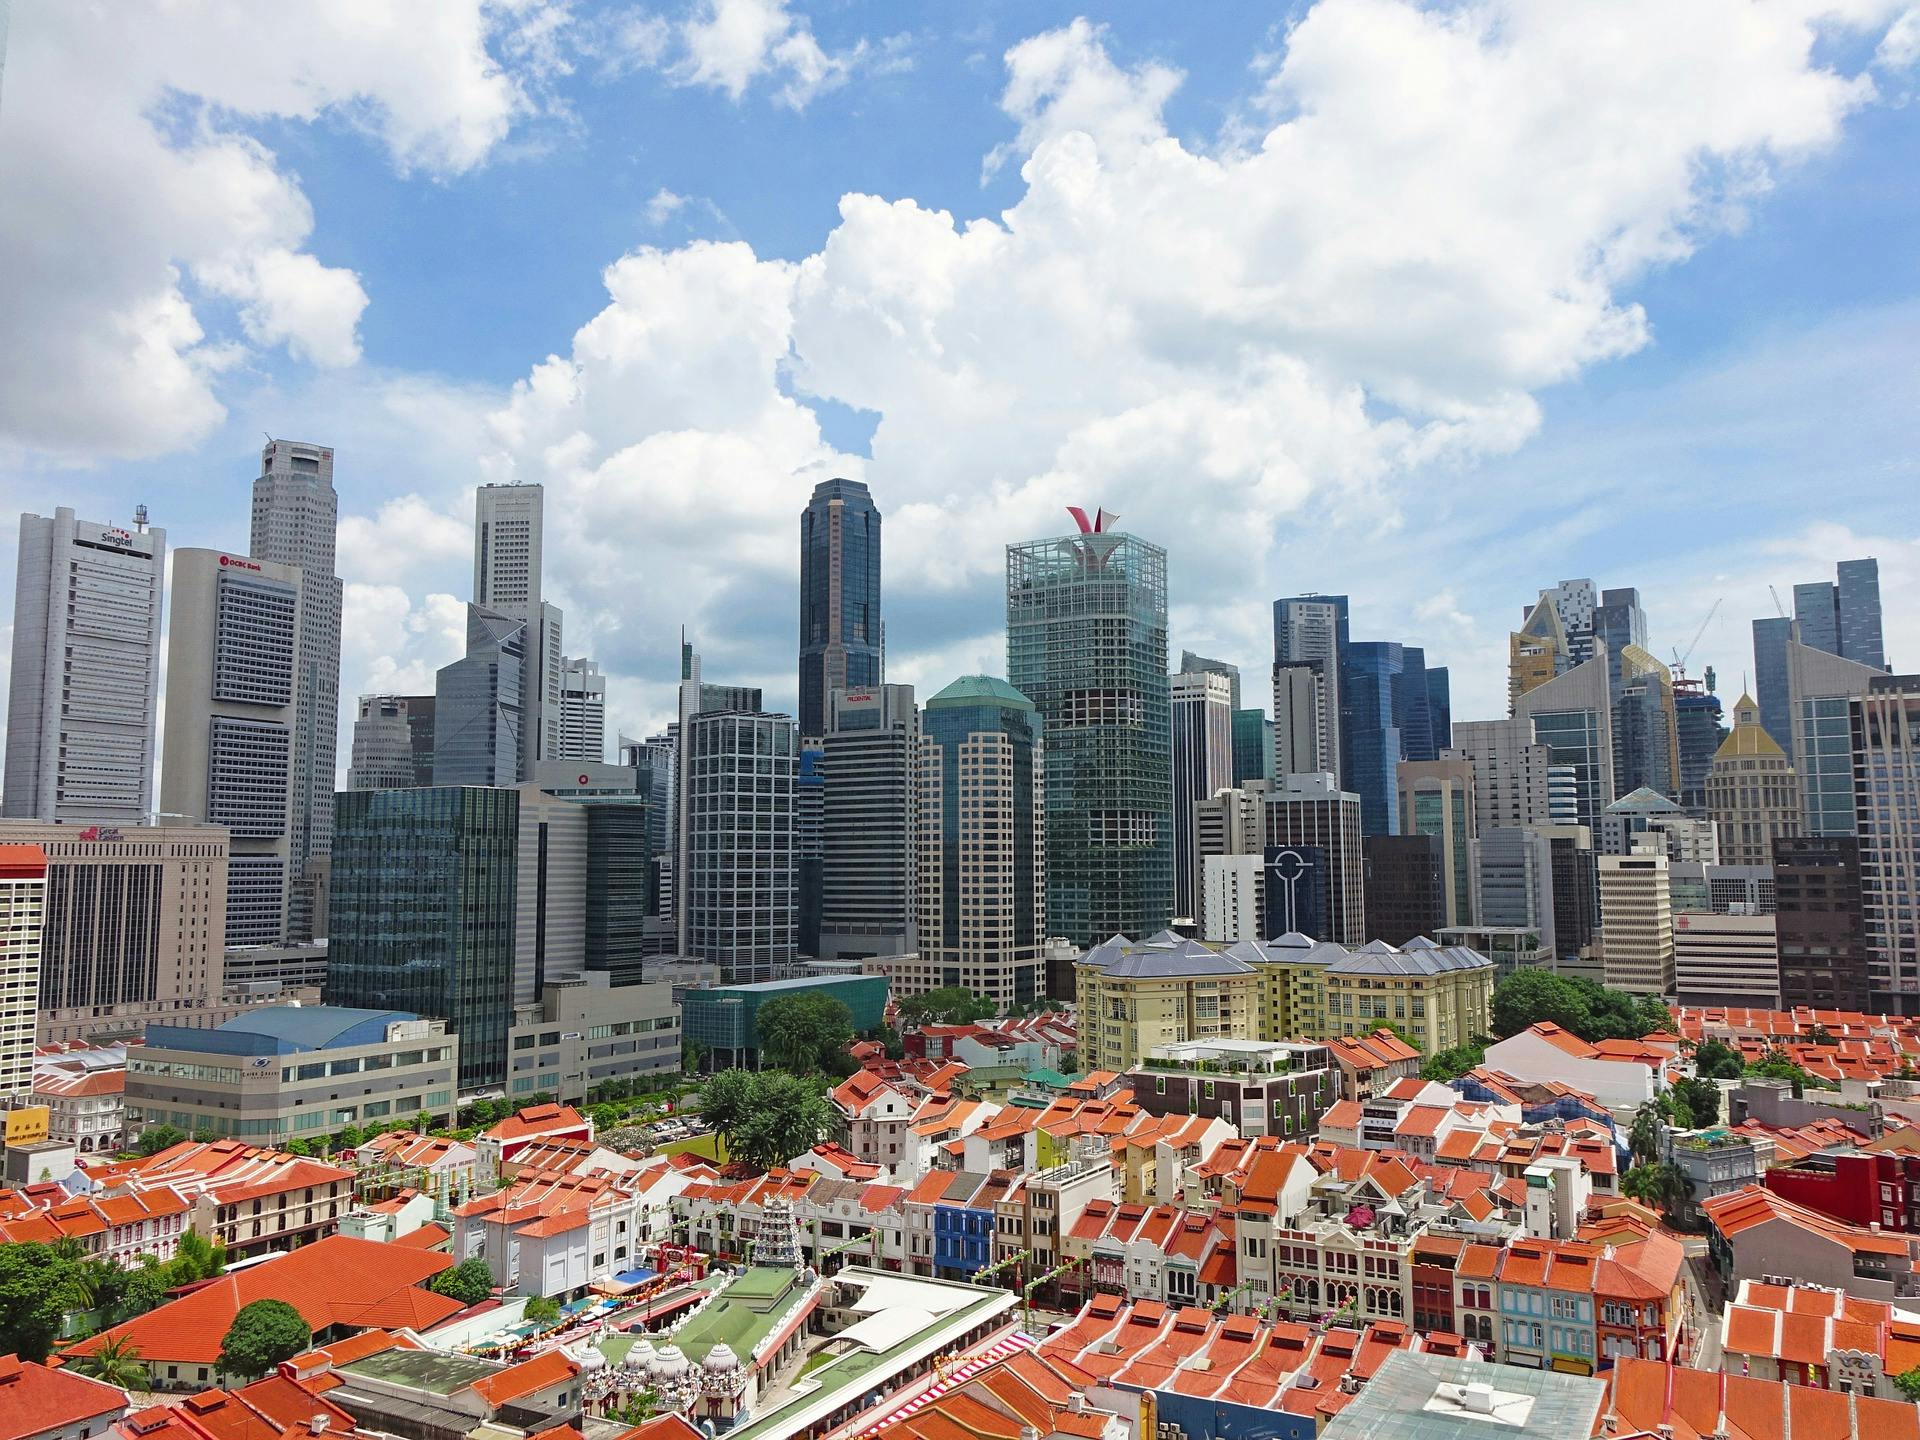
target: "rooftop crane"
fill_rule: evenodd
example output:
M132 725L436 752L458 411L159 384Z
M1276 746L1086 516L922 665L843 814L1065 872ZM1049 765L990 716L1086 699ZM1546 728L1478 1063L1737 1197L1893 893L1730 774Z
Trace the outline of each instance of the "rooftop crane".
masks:
M1723 597L1716 599L1695 633L1685 651L1674 651L1674 671L1684 677L1686 663L1702 638L1706 629L1717 613L1723 602Z

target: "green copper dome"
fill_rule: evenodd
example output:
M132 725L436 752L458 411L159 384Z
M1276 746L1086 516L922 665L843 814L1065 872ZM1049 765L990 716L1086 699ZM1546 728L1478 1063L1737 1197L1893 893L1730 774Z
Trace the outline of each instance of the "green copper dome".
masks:
M924 703L926 708L989 704L1026 711L1036 710L1033 703L1003 679L981 675L969 675L957 679Z

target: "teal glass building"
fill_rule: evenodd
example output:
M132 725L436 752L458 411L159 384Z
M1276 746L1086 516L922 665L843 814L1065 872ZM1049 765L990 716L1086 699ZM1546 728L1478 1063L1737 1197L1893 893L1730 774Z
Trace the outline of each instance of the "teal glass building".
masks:
M1044 742L1047 929L1085 948L1116 934L1143 938L1166 927L1173 913L1172 750L1167 640L1166 551L1138 537L1104 528L1105 515L1086 523L1083 533L1007 547L1008 682L1034 703L1041 716Z

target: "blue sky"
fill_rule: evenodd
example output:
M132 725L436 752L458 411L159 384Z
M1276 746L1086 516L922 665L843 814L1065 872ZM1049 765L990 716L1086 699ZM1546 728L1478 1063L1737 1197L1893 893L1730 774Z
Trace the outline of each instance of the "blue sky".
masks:
M348 604L344 690L423 687L450 657L467 583L471 485L487 477L549 485L549 587L568 610L568 649L602 660L623 729L663 719L683 622L720 672L791 703L796 514L817 477L863 473L887 515L890 668L930 690L966 669L1000 670L999 546L1065 526L1064 503L1104 503L1172 551L1173 645L1239 659L1262 694L1270 599L1310 588L1352 595L1356 637L1416 641L1453 670L1460 718L1496 713L1507 631L1537 589L1574 574L1642 589L1663 656L1723 602L1692 660L1736 693L1768 587L1819 577L1849 554L1880 555L1895 664L1920 655L1920 328L1918 11L1860 0L1843 25L1805 5L1541 3L1108 4L1089 25L1073 6L792 3L397 5L376 24L335 7L208 2L179 11L15 5L0 110L0 502L114 519L143 499L177 544L244 545L246 492L263 430L336 447Z

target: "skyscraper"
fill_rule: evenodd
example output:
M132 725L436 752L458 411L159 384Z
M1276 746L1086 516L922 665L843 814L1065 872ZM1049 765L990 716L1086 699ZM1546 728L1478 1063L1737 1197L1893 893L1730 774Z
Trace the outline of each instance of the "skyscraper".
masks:
M1707 811L1706 785L1713 759L1727 733L1721 722L1721 703L1718 696L1703 687L1699 681L1677 676L1674 681L1675 722L1678 747L1679 792L1676 798L1689 813L1704 816Z
M1803 810L1801 832L1808 835L1856 835L1855 764L1851 733L1851 705L1883 671L1790 639L1786 646L1788 706L1792 740L1789 752L1799 784Z
M1260 796L1259 814L1267 868L1264 883L1269 937L1293 930L1348 946L1365 944L1365 869L1359 796L1340 790L1330 775L1295 774Z
M1551 954L1559 954L1556 939L1552 849L1545 835L1534 827L1500 827L1481 834L1474 845L1475 906L1479 924L1492 927L1514 927L1538 930L1542 946Z
M833 689L866 690L882 682L884 637L881 604L881 516L864 482L835 477L817 484L800 519L801 558L799 680L799 727L801 736L815 740L824 734L828 693Z
M1736 865L1772 865L1776 839L1799 834L1802 814L1797 778L1789 759L1761 724L1759 706L1750 696L1743 695L1735 707L1735 726L1715 755L1706 783L1707 813L1717 829L1720 862Z
M606 680L593 660L562 657L560 677L558 750L555 759L599 764L605 761Z
M1607 651L1611 694L1617 698L1624 683L1627 647L1632 646L1645 654L1648 639L1646 621L1637 589L1630 587L1604 589L1593 613L1594 654L1602 644Z
M1671 995L1675 992L1674 946L1668 857L1664 854L1639 851L1628 855L1602 855L1598 862L1600 909L1603 921L1601 938L1606 986L1636 994Z
M728 985L771 980L797 957L798 931L795 820L796 736L792 720L784 714L721 710L691 714L682 731L683 796L682 846L687 862L675 879L682 912L683 952L719 966Z
M153 808L156 718L165 566L165 530L144 527L144 506L133 529L78 520L72 510L61 506L52 518L22 515L16 580L3 813L8 818L145 824Z
M1574 664L1558 609L1545 592L1525 619L1520 629L1509 634L1509 713L1516 713L1519 699L1530 691L1567 672Z
M563 616L543 598L544 488L537 484L488 484L477 488L473 604L524 623L521 715L516 780L531 780L538 761L560 757Z
M1596 652L1596 656L1521 694L1515 701L1515 717L1532 720L1535 741L1548 746L1552 765L1571 767L1575 793L1573 823L1583 824L1598 833L1602 813L1615 794L1607 660Z
M0 1097L28 1094L32 1089L47 880L47 857L39 844L0 842Z
M868 689L830 691L821 760L823 786L821 903L819 955L825 958L863 958L915 951L915 807L919 778L920 722L913 686L888 684Z
M1404 649L1398 642L1351 642L1343 648L1340 681L1343 762L1341 773L1346 787L1361 797L1363 834L1394 834L1398 827L1395 773L1403 754L1401 717L1407 708L1402 698L1407 687ZM1424 689L1424 665L1419 685Z
M1474 924L1472 844L1478 835L1474 768L1470 761L1455 758L1418 762L1403 761L1397 768L1398 812L1402 833L1434 836L1438 845L1444 904L1441 926L1462 926Z
M297 568L213 550L186 548L174 551L161 809L171 815L227 827L231 835L225 939L229 946L285 944L291 937L293 823L299 776L293 753L304 704L299 690L302 578Z
M1148 936L1165 927L1174 910L1171 726L1167 660L1166 551L1138 537L1113 530L1104 510L1089 518L1076 511L1082 533L1007 547L1008 682L1036 705L1045 737L1047 927L1084 948L1115 935Z
M434 785L508 787L518 784L523 747L527 628L524 619L471 604L467 606L467 651L463 658L439 669L436 676Z
M1342 668L1348 629L1348 597L1310 594L1274 601L1274 667L1275 783L1294 773L1329 773L1342 776Z
M1787 669L1787 646L1792 637L1793 621L1784 617L1755 619L1752 623L1755 666L1754 689L1759 705L1762 725L1783 750L1791 754L1793 739Z
M1191 671L1171 676L1173 765L1174 913L1183 918L1197 918L1200 899L1200 860L1195 843L1195 803L1232 784L1233 749L1231 687L1225 676L1209 671Z
M1002 1007L1072 990L1072 974L1050 977L1042 972L1046 927L1045 784L1039 714L1032 703L1001 679L967 675L941 690L924 705L917 808L918 862L916 900L919 967L906 986L914 991L962 985Z
M1677 800L1680 791L1677 715L1672 677L1668 667L1639 645L1628 643L1618 653L1608 648L1613 699L1612 732L1614 759L1614 787L1618 794L1645 787Z
M1238 786L1250 780L1272 780L1275 757L1274 726L1263 710L1256 708L1234 709L1231 716L1233 760L1231 784Z
M1782 1006L1864 1011L1873 1003L1859 840L1852 836L1800 836L1785 837L1775 841L1773 873Z
M1794 608L1800 643L1884 671L1885 665L1877 559L1867 558L1837 562L1837 582L1797 583L1793 588Z
M289 860L289 938L304 942L325 931L322 869L329 854L338 754L342 582L334 572L338 501L333 486L333 450L300 442L270 440L262 450L261 472L253 487L249 555L260 562L295 567L300 573L299 700L293 743L293 795Z
M1236 711L1241 708L1241 677L1239 667L1228 662L1199 655L1191 650L1183 650L1178 674L1190 674L1204 672L1225 678L1230 684L1230 707Z
M1445 924L1446 900L1438 837L1424 834L1366 836L1363 843L1366 929L1371 937L1397 947L1418 936L1434 936Z
M1483 832L1501 826L1523 826L1549 823L1554 819L1553 800L1554 767L1550 748L1536 740L1531 716L1503 720L1463 722L1453 727L1453 745L1443 753L1443 759L1464 761L1472 767L1476 830Z
M1552 604L1566 643L1571 663L1578 664L1592 658L1595 629L1595 613L1600 603L1600 597L1592 579L1581 578L1563 581L1551 590L1540 590L1538 599ZM1523 610L1523 616L1531 616L1531 606Z
M433 785L435 695L378 695L360 697L352 738L351 765L346 789L418 788Z
M1878 675L1850 706L1862 884L1872 1006L1876 1011L1920 1015L1920 866L1920 675Z

